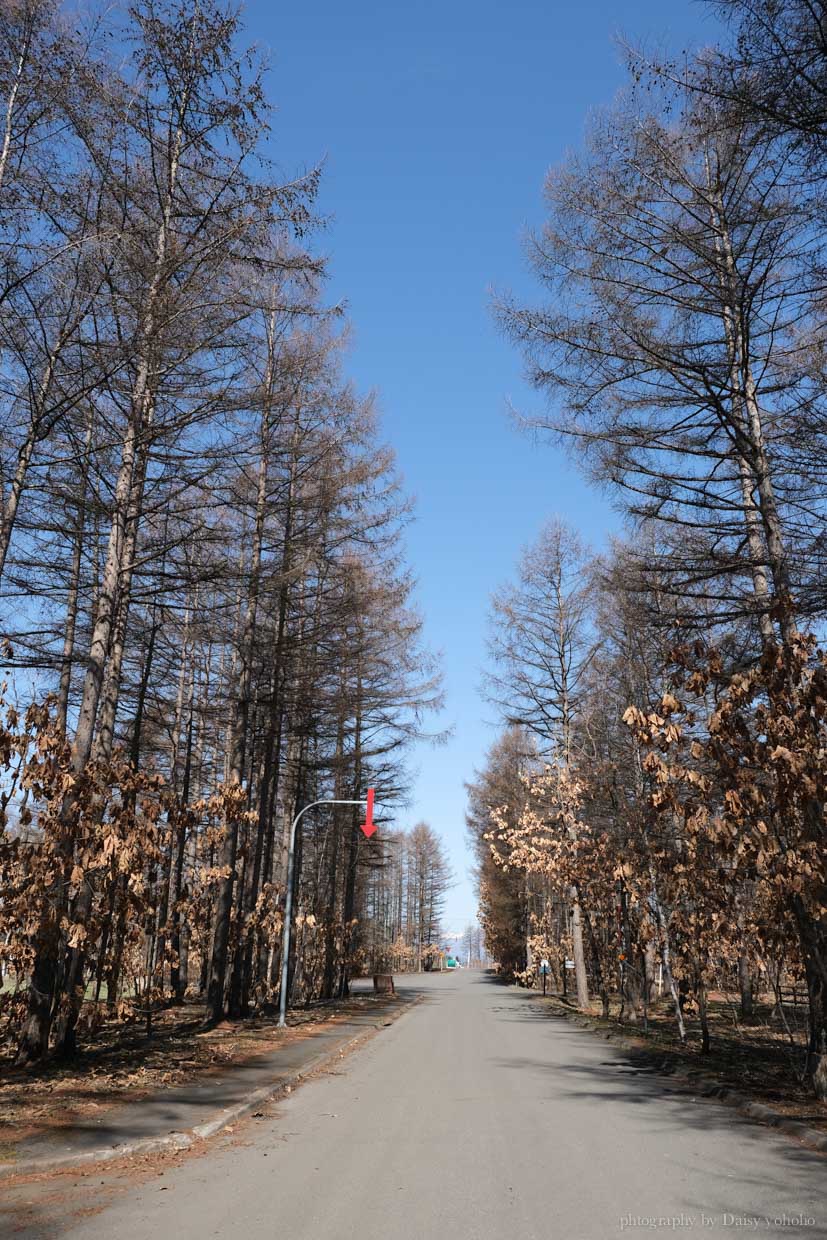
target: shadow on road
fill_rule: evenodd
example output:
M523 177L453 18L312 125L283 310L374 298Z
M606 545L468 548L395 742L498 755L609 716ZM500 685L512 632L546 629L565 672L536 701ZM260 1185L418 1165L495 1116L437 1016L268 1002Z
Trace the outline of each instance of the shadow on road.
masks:
M511 989L492 1009L495 1018L547 1028L549 1036L549 1057L499 1057L491 1062L501 1069L528 1075L535 1085L537 1096L552 1108L566 1102L601 1105L606 1123L623 1130L622 1109L646 1110L647 1130L661 1141L665 1156L672 1157L676 1136L687 1131L709 1133L724 1131L742 1148L746 1145L758 1154L771 1142L784 1167L772 1186L780 1200L788 1201L799 1192L806 1201L815 1175L826 1176L827 1159L745 1118L719 1101L698 1096L690 1084L671 1079L670 1072L653 1060L654 1052L608 1048L598 1033L572 1027L565 1017L541 1007L526 993ZM823 1218L798 1218L788 1210L768 1221L763 1213L757 1222L742 1221L756 1218L749 1199L750 1188L767 1190L766 1159L759 1159L763 1171L747 1181L739 1169L736 1198L732 1171L721 1165L706 1167L709 1196L702 1207L708 1215L726 1216L726 1227L792 1237L827 1236ZM700 1207L697 1202L687 1202L687 1208L697 1213Z

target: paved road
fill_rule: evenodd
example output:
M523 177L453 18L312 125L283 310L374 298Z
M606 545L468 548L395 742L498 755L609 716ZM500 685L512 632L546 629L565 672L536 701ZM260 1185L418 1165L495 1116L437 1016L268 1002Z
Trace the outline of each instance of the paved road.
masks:
M423 1001L344 1063L341 1071L308 1083L263 1119L248 1121L237 1140L130 1189L104 1212L62 1233L78 1240L208 1239L295 1240L593 1240L670 1231L718 1236L827 1236L827 1160L747 1123L726 1107L663 1091L666 1084L641 1071L596 1036L548 1015L541 1003L471 972L409 979L423 990Z

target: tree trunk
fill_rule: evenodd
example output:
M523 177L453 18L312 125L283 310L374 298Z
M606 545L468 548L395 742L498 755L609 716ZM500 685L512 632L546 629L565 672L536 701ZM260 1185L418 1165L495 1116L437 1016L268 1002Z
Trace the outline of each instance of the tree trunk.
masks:
M740 1008L739 1013L741 1022L749 1024L753 1022L755 1016L752 977L749 958L745 953L739 953L737 964L740 996Z
M572 946L578 1007L584 1010L588 1010L590 999L583 936L582 911L577 887L571 887L572 930Z
M699 979L696 986L696 991L698 1002L700 1029L701 1027L701 1054L708 1054L710 1050L710 1033L708 1019L708 993L706 983L701 979Z
M807 983L809 1027L807 1073L817 1099L827 1102L827 924L813 918L799 896L793 896L792 903Z
M80 581L86 518L86 511L92 431L91 413L88 422L75 523L75 534L66 607L66 613L56 720L59 730L65 735L67 729L68 707L70 694L80 589Z
M681 1042L686 1042L686 1030L679 993L671 968L671 943L668 924L658 894L654 868L650 865L651 900L654 907L659 935L661 958L664 979L672 997L679 1034Z
M362 835L359 824L359 811L352 813L343 907L343 920L344 926L343 957L340 969L339 998L349 995L349 974L356 941L356 933L354 925L356 908L356 884L359 851ZM361 736L362 724L362 689L361 674L357 672L356 682L353 751L353 776L354 800L360 796L362 776ZM421 972L421 936L418 936L420 956L419 966Z
M249 717L254 645L260 582L261 557L267 493L268 461L265 441L266 427L263 427L257 488L256 509L251 552L247 604L238 648L239 652L238 689L235 701L229 748L229 783L237 785L243 781ZM238 816L233 815L232 821L226 824L226 832L220 864L226 873L219 883L209 987L207 998L207 1022L216 1024L224 1014L225 991L238 843Z
M631 1024L636 1024L642 1012L641 980L638 973L636 961L636 944L631 923L631 916L626 885L620 880L620 901L623 942L623 963L622 1012Z
M645 945L644 956L645 994L647 1007L657 998L656 966L657 960L657 951L654 939L649 939Z

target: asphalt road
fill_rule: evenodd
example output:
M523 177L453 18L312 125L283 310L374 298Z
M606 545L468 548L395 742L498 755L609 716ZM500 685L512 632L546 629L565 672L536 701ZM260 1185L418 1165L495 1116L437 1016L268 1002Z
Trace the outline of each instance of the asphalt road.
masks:
M638 1068L599 1038L548 1015L541 1003L473 972L407 979L423 992L423 1001L331 1073L308 1083L263 1118L248 1120L228 1142L127 1190L101 1213L55 1233L81 1240L207 1239L284 1240L587 1240L670 1232L719 1236L827 1237L827 1160L742 1119L732 1109L682 1093L663 1093L669 1084Z

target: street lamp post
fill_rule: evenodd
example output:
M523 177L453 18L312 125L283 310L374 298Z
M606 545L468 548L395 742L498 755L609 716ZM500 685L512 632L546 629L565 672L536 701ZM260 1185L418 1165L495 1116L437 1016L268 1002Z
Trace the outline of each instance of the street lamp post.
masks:
M288 977L295 864L295 846L298 823L304 814L312 808L323 805L367 805L368 812L365 826L372 827L373 789L369 789L367 798L356 800L342 800L336 799L316 801L305 806L294 818L292 823L289 843L284 920L282 939L281 980L280 982L278 1027L286 1027Z

